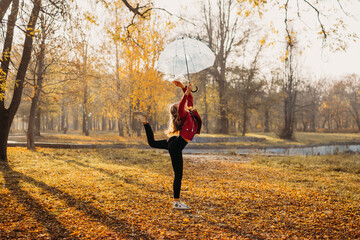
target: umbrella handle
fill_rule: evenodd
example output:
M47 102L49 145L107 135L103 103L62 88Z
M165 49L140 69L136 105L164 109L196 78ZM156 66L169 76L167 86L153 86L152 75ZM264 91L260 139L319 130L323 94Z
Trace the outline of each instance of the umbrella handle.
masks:
M197 85L195 90L191 90L192 93L194 93L198 91L198 87Z

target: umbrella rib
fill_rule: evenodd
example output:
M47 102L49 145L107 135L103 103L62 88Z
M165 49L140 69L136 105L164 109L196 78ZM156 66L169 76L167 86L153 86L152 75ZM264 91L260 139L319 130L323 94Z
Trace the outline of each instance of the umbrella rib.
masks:
M186 53L185 44L183 40L183 46L185 61L186 67L188 79L188 80L190 84L190 77L189 73L188 62Z
M197 69L194 63L192 58L190 58L191 63L193 68L196 73Z
M172 60L173 66L173 73L175 77L176 75L175 70L176 60L178 55L177 54L177 43L175 46L175 57L173 62Z
M204 54L202 55L206 55L204 56L208 59L206 60L210 60L208 55ZM208 46L207 45L207 47L208 47Z
M199 42L196 42L198 53L199 51L199 55L203 55L201 51L200 52L201 47L200 49L201 45L200 47ZM197 71L198 73L198 68L196 68L196 66L192 60L193 67L196 73Z

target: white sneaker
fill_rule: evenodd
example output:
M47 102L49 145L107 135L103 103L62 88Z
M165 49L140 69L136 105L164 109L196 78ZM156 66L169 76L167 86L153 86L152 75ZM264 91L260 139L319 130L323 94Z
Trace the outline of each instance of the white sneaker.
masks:
M144 123L145 122L147 122L147 117L145 113L139 111L135 111L133 114L135 119L139 119L140 121Z
M173 205L173 209L180 210L190 210L191 208L182 202L180 201L175 201Z

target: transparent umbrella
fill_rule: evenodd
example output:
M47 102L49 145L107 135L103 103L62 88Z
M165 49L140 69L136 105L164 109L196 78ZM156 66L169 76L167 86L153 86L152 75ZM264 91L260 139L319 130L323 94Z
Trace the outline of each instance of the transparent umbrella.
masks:
M187 75L190 84L190 73L196 73L207 68L213 66L215 59L215 55L207 45L200 41L193 39L185 37L174 41L167 45L159 57L157 68L159 71L168 74L174 75L175 77L183 75Z

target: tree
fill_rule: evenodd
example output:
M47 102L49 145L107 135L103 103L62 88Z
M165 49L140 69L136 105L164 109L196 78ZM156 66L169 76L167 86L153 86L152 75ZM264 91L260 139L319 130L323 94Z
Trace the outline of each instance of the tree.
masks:
M323 46L329 46L333 50L345 50L347 42L357 39L357 34L345 32L346 27L343 21L339 16L335 24L325 24L323 19L329 16L338 14L338 9L333 9L333 5L325 3L324 1L311 2L306 0L301 0L297 1L293 0L287 0L283 2L276 2L275 5L269 4L271 2L265 1L254 1L254 5L263 7L267 6L271 8L271 13L276 12L276 7L283 12L285 26L284 30L286 35L286 52L283 57L283 60L285 64L285 72L283 88L284 96L284 106L283 110L284 114L284 118L283 125L278 136L285 139L293 139L294 127L296 120L296 104L298 81L299 80L294 73L295 68L294 67L294 55L301 51L301 49L295 50L295 41L298 33L295 33L299 28L296 22L300 20L301 22L306 24L302 17L305 12L313 13L317 23L315 26L317 30L317 34L323 39ZM341 11L347 15L342 5L344 3L336 0ZM334 11L330 14L325 14L332 10ZM259 11L259 14L263 14L263 11ZM243 0L238 1L243 2ZM274 32L279 32L275 30Z
M263 116L262 118L263 120L264 132L270 132L270 127L271 123L272 115L275 110L274 106L278 106L280 103L280 92L279 87L281 82L280 78L282 74L280 69L276 69L271 71L270 78L265 86L264 85L263 91L261 97L261 103L260 112L261 110Z
M356 123L359 133L360 131L360 78L358 75L352 74L347 76L346 76L344 80L345 88L346 95L345 95L349 103L349 110L352 116Z
M54 25L56 16L60 14L57 9L51 8L52 16L48 16L43 13L40 16L39 30L39 34L35 38L37 42L38 48L34 47L34 54L35 58L33 62L34 67L33 68L33 82L29 84L33 86L33 95L29 97L31 100L31 104L28 127L27 138L27 149L35 149L35 140L36 130L38 131L38 135L40 135L40 112L39 108L40 104L40 97L43 90L44 80L46 73L50 66L54 64L54 59L56 54L52 54L52 59L46 59L46 55L50 55L47 53L49 50L49 46L48 42L54 33L55 23ZM61 50L57 49L59 51Z
M288 38L287 36L287 43L286 52L284 57L285 69L284 76L282 84L283 100L283 125L279 133L279 138L293 140L294 136L293 136L295 128L296 98L297 100L298 90L300 80L295 73L296 69L295 62L295 43L294 37Z
M236 1L230 0L217 0L217 11L213 11L210 1L207 4L203 3L203 8L204 24L206 31L206 36L209 46L214 52L216 57L214 65L210 70L210 72L218 84L219 102L219 106L218 133L228 133L229 122L228 121L228 103L226 95L227 90L226 71L228 58L235 45L240 45L248 36L249 31L244 31L239 41L237 33L239 29L240 14L239 16L236 12L238 6Z
M33 38L36 32L36 24L42 5L53 5L60 9L62 14L67 11L66 6L67 1L63 0L58 1L34 0L32 5L32 9L29 15L28 22L22 30L25 34L22 54L19 66L16 69L16 78L12 99L9 108L5 108L5 96L6 90L5 88L7 80L13 40L15 24L16 24L19 7L19 0L1 0L0 5L0 20L2 20L12 1L12 7L9 16L6 29L5 39L1 56L0 88L0 126L2 126L0 129L0 161L7 161L7 143L10 127L21 101L22 92L24 87L24 83L26 74L31 57L33 45ZM139 16L145 18L146 13L150 11L147 6L144 11L144 6L138 6L134 7L125 0L122 0L126 8L130 10L134 15L134 17Z
M249 111L252 109L256 109L259 105L259 101L256 101L256 98L259 97L260 93L262 89L265 84L265 81L258 80L259 69L258 65L259 61L259 56L263 48L264 44L261 44L253 60L249 69L246 69L243 65L242 68L238 67L233 68L231 71L235 76L233 80L236 90L235 98L241 112L240 116L242 120L242 136L246 135L249 116Z
M114 49L115 51L108 52L109 56L103 61L107 62L111 72L114 72L113 77L109 77L108 81L104 82L102 92L104 103L104 110L109 116L117 118L118 122L119 135L124 135L124 129L126 128L129 135L135 130L139 135L142 129L138 122L133 120L132 115L134 110L144 111L147 112L155 130L157 129L158 123L164 124L167 120L162 117L167 109L166 105L173 96L172 94L163 94L169 90L170 85L164 82L161 74L155 69L155 64L162 49L169 30L173 25L167 18L165 22L156 12L148 13L145 21L136 21L125 27L126 23L130 21L127 17L132 17L122 13L121 0L108 5L109 17L107 25L107 41L103 43L103 49Z
M342 81L336 81L324 97L321 106L321 114L323 115L324 119L323 127L325 127L326 123L329 130L335 129L338 130L342 129L346 122L348 117L347 117L349 109L349 103L347 97L346 98L345 83Z
M297 115L302 124L303 131L309 131L316 132L316 125L322 98L324 82L323 80L315 81L314 79L310 79L307 83L303 85L299 92L299 100L297 104L298 108Z
M5 108L5 99L4 97L5 89L1 88L0 96L4 96L0 100L0 124L2 127L0 130L0 161L7 161L7 143L10 127L17 110L20 104L22 92L24 86L24 82L28 65L30 61L35 27L41 7L41 0L35 0L33 6L25 31L25 38L21 61L17 70L15 87L12 100L8 109ZM9 68L11 48L13 40L15 23L17 19L18 7L18 1L14 0L12 9L9 18L2 56L1 63L2 76L0 81L2 86L6 82Z
M351 18L351 14L345 11L345 6L350 9L352 5L352 1L329 0L325 1L293 0L278 1L256 0L236 0L243 6L247 4L251 6L245 10L247 15L248 15L256 9L260 16L264 15L267 11L273 15L277 15L277 10L279 14L284 14L283 20L285 24L285 30L288 36L290 37L289 23L291 23L294 31L299 30L293 27L297 24L293 22L301 22L301 25L297 25L299 28L303 26L307 28L310 26L323 41L323 46L329 46L331 49L336 51L341 50L345 50L348 42L358 39L357 33L348 31L343 17ZM328 21L324 21L325 19L336 16L336 20L334 24L329 23ZM311 18L311 23L306 23L306 19L302 16L306 15L306 18ZM308 14L313 14L312 17ZM334 7L336 5L339 7Z

